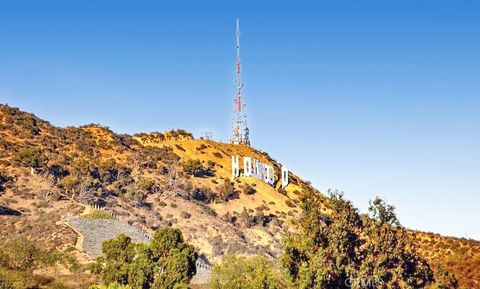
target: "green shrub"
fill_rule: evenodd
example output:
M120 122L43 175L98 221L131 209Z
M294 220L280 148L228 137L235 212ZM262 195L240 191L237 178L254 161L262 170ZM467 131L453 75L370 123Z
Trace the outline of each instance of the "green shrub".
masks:
M48 161L48 159L40 147L30 147L28 148L24 148L19 150L14 156L14 157L18 164L24 166L34 168L38 168L45 167Z
M70 287L61 282L54 282L54 283L47 286L47 289L69 289Z
M229 256L225 256L220 264L215 264L212 271L211 286L214 289L235 289L239 288L244 289L256 289L260 288L265 289L275 289L286 288L285 282L282 276L280 269L276 266L274 262L270 261L263 257L252 257L248 258L244 257Z
M287 206L292 207L290 208L295 208L296 206L296 205L291 199L287 199L285 202Z
M62 262L62 256L59 252L53 251L48 251L40 247L37 243L24 239L13 239L4 244L0 249L0 267L4 267L13 270L33 272L32 271L39 268L52 267Z
M224 180L224 182L220 187L218 192L217 201L225 202L229 200L237 197L238 195L233 184L228 180Z
M245 183L247 184L245 184L241 186L242 190L243 193L248 195L252 195L256 193L256 189L249 184Z
M158 204L160 207L166 207L167 205L168 204L163 201L159 201Z
M150 192L155 185L155 181L153 179L147 178L143 178L139 180L138 185L141 190L148 192Z
M79 216L82 218L89 219L112 219L113 217L107 212L99 210L92 210L92 212L88 214L83 215Z
M190 197L194 199L195 200L206 203L210 203L215 200L216 197L214 193L211 189L207 187L202 187L204 188L194 188L190 193Z
M222 154L218 152L214 152L213 155L218 158L223 158L223 155Z
M187 289L189 288L187 284L183 283L178 283L174 285L173 288L174 289Z
M202 164L200 160L188 160L183 164L183 168L185 172L195 177L198 176L199 176L207 171Z
M34 281L30 278L32 274L26 274L23 272L13 270L9 270L4 268L0 268L0 289L22 289L27 288L31 286L35 286Z
M204 144L201 144L200 146L195 149L199 151L206 149L208 147Z
M15 289L13 283L8 277L4 275L0 275L0 289Z

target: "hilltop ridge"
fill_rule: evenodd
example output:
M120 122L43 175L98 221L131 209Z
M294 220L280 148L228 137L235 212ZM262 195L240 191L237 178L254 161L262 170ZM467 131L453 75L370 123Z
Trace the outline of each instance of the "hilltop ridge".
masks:
M191 243L213 263L225 254L250 255L262 255L278 259L286 231L295 231L295 221L301 212L297 205L300 195L308 193L321 194L307 182L290 172L290 184L282 190L279 180L280 164L266 153L244 145L234 145L211 140L195 139L191 133L181 129L164 132L140 133L132 135L118 134L98 124L60 128L29 113L0 104L0 227L9 233L0 235L0 242L15 236L21 236L41 242L47 246L76 251L81 260L88 261L92 258L77 248L78 234L62 222L62 215L80 215L85 209L85 204L95 204L149 234L165 225L181 228L187 241ZM420 252L434 267L440 264L455 273L463 286L479 288L480 273L480 242L466 239L445 237L436 234L410 231L412 241L419 245ZM276 172L274 186L252 177L231 180L231 155L252 157L274 167Z

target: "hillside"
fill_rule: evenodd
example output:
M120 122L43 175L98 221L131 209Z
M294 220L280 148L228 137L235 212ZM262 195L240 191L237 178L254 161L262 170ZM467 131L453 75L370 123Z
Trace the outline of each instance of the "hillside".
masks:
M289 173L290 183L284 191L279 182L280 165L266 153L247 146L226 144L210 140L194 139L191 133L181 130L130 135L121 135L99 125L59 128L33 115L5 105L0 105L0 224L2 231L0 242L19 236L39 242L48 247L72 251L82 263L93 259L79 243L80 233L66 221L67 217L88 215L89 203L98 206L125 224L129 224L149 235L156 229L166 226L178 227L190 243L212 263L225 254L262 255L277 259L281 255L282 242L286 232L295 230L295 221L301 212L296 203L301 194L318 192L294 173ZM420 254L428 260L433 269L441 265L456 275L461 285L470 288L480 288L480 242L412 231L411 237L418 246ZM231 155L252 157L276 168L275 183L273 187L253 177L231 180Z

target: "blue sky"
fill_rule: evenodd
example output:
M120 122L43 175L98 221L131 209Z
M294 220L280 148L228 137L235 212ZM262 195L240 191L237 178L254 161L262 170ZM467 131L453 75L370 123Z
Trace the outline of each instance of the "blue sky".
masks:
M478 129L480 122L480 4L476 1L224 1L218 2L196 1L131 1L0 1L0 101L33 112L59 126L101 123L120 133L159 131L174 128L185 128L197 134L206 130L213 132L214 138L225 141L229 138L234 90L235 18L241 19L244 88L253 146L268 152L276 159L323 191L329 188L341 189L364 212L370 199L378 195L395 205L402 223L411 228L480 239L480 136Z

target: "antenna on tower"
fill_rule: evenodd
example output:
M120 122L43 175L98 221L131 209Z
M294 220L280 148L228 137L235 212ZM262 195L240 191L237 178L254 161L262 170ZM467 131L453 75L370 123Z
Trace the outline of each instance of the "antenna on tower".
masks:
M241 78L241 71L240 48L240 34L239 21L237 18L236 23L236 38L237 42L236 49L236 77L235 81L236 85L236 92L234 100L234 119L232 129L232 135L230 143L235 144L239 144L250 145L249 132L247 123L247 119L245 109L245 103L242 97L242 92L243 84Z

